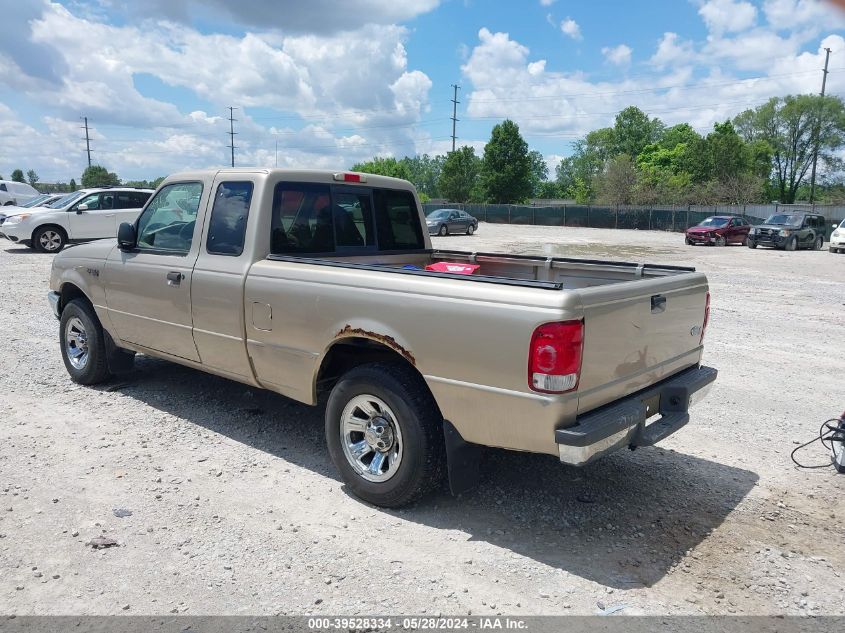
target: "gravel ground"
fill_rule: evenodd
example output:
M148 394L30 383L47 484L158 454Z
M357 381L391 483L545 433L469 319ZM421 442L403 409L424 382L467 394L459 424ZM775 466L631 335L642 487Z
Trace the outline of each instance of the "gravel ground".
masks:
M776 252L760 249L687 247L676 233L482 225L476 236L435 238L435 247L530 252L694 265L708 274L714 299L705 361L721 370L718 384L685 429L655 448L621 452L583 470L563 466L551 457L491 451L485 457L483 486L459 499L442 492L400 512L365 506L344 490L324 448L321 410L162 361L140 357L134 372L100 388L83 388L70 382L59 358L57 325L45 301L50 258L4 242L0 246L0 300L6 341L0 359L0 570L0 612L8 614L387 614L590 614L624 605L623 614L845 614L845 478L829 470L799 471L790 464L789 452L844 409L845 257L824 252ZM97 550L86 544L94 537L114 538L118 545ZM805 455L808 462L826 459L820 448Z

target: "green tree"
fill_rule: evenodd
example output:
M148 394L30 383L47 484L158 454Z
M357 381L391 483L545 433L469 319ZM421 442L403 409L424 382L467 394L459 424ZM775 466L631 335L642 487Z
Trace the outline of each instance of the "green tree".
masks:
M559 185L556 181L550 181L546 180L540 184L538 191L535 193L535 197L541 199L558 199L562 198L566 195L564 191L562 191Z
M531 193L531 197L540 197L540 190L542 186L548 179L548 166L542 154L535 150L531 150L528 155L530 165Z
M659 144L666 149L672 149L682 143L688 147L693 145L697 142L701 140L701 135L697 132L687 123L682 123L665 129L660 139Z
M20 169L16 169L12 171L11 177L12 181L24 183L25 182L24 175L23 171Z
M845 144L845 104L839 96L792 95L784 97L776 97L752 110L746 110L734 119L734 125L746 142L763 141L769 146L772 158L772 174L773 184L780 201L784 203L794 203L799 188L809 174L815 149L818 148L818 160L823 170L833 172L841 169L844 162L836 154Z
M426 154L420 156L408 157L403 158L400 162L408 168L410 175L409 180L413 183L420 194L425 194L431 198L439 197L438 184L445 157L440 155L432 157Z
M75 180L76 179L71 178L69 184L69 188L71 192L73 192L77 190L77 184Z
M518 125L509 119L493 127L490 141L485 145L481 176L481 183L486 201L497 203L516 203L526 201L532 194L531 163L527 144L520 134Z
M34 169L29 169L26 176L29 184L34 187L39 181L39 178Z
M446 155L438 182L438 190L442 196L453 202L463 203L474 198L478 195L477 187L481 170L481 159L476 156L474 148L468 146L464 146Z
M398 178L411 181L411 173L407 165L392 157L381 158L375 156L372 160L356 164L351 167L352 171L392 177Z
M607 204L631 204L634 200L634 194L636 189L638 177L636 166L628 154L621 154L612 158L607 164L604 172L598 180L597 185L598 200Z
M657 118L652 119L640 109L634 106L629 106L616 116L613 129L615 142L614 155L626 154L634 160L647 145L659 141L665 128L664 124Z
M574 142L573 154L562 161L556 169L556 181L565 196L574 198L580 203L590 202L594 195L594 181L603 171L608 160L615 155L615 133L613 128L603 128L589 132L585 138Z
M83 188L109 186L114 186L122 184L119 177L114 173L99 165L91 165L85 169L82 175L81 184Z

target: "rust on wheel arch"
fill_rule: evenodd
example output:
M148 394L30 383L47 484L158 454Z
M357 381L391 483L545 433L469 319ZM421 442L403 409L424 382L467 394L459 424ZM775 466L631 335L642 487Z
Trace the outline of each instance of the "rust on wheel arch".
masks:
M358 336L374 340L383 344L397 352L415 367L416 363L414 356L391 336L365 330L361 328L354 328L348 324L336 334L336 338L342 338Z

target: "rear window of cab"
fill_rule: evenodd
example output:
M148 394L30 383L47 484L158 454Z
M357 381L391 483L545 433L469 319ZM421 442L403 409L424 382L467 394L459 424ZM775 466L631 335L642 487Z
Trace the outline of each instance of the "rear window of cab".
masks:
M271 253L276 254L312 254L374 252L401 250L421 250L426 247L415 199L411 192L403 190L317 183L282 182L277 184L274 191L271 233Z

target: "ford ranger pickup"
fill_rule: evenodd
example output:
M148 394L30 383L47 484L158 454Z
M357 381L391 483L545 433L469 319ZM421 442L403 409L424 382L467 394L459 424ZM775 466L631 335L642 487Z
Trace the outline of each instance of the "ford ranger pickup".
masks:
M54 258L48 299L60 324L61 354L72 381L90 386L131 368L135 353L150 355L278 393L309 405L325 404L325 433L330 456L349 488L363 500L385 507L403 506L440 484L445 474L454 493L476 484L481 446L553 454L566 464L580 466L618 449L653 445L689 422L689 410L716 378L717 370L700 365L711 303L706 276L690 267L433 249L416 190L407 181L360 173L271 169L220 169L176 174L163 181L134 223L121 223L117 237L69 247Z

